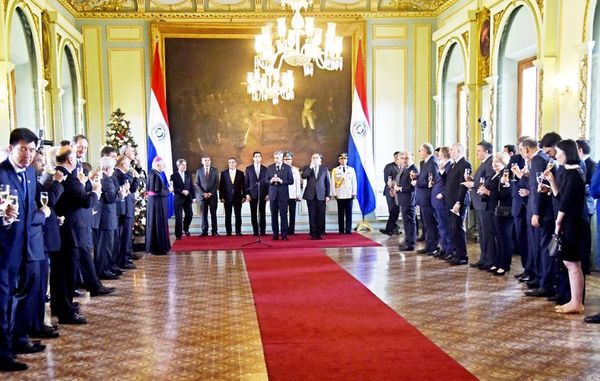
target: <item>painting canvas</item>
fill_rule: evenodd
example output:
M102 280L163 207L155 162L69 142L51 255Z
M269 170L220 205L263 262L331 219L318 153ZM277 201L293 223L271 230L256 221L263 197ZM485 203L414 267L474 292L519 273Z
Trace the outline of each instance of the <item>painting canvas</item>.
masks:
M252 152L262 151L264 164L271 164L275 150L290 151L294 152L294 166L309 165L311 153L320 152L324 157L324 163L330 167L337 165L338 154L347 150L352 95L351 88L351 39L347 37L344 42L344 67L342 71L331 72L315 68L314 77L304 77L300 69L294 70L295 86L295 99L274 105L270 102L253 102L246 92L246 73L253 68L254 46L252 39L170 38L165 39L165 66L167 105L172 139L173 159L184 158L188 161L188 168L193 171L201 165L201 156L208 153L214 166L221 170L226 169L228 157L237 157L240 170L252 162ZM291 67L284 64L285 71Z

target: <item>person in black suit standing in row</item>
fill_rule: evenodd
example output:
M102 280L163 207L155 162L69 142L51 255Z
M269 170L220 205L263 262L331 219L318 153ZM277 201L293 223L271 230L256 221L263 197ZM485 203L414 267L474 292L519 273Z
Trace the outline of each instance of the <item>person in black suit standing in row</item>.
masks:
M262 156L260 152L254 152L252 156L253 164L246 167L244 176L245 180L246 200L250 203L251 219L253 230L253 235L256 236L266 234L266 216L265 212L266 206L266 199L268 191L268 186L266 182L267 171L267 167L261 164Z
M417 237L416 226L416 209L415 188L411 182L410 172L417 173L418 171L413 162L412 154L409 152L403 152L398 155L401 159L401 166L395 179L394 184L394 191L397 204L401 211L405 237L403 241L399 246L399 251L414 251Z
M397 175L399 168L402 164L401 154L400 150L393 153L394 161L387 164L386 165L383 172L385 184L383 192L387 202L389 215L385 229L380 229L380 232L387 235L397 235L399 231L397 223L400 211L395 199L393 189L393 182Z
M470 172L472 169L471 164L465 159L465 148L461 143L456 143L450 147L450 155L453 162L448 171L444 170L443 176L446 184L442 197L446 200L446 204L450 209L448 216L448 225L454 247L454 253L449 253L444 259L448 260L451 266L466 265L468 261L466 242L466 232L465 221L470 202L470 196L467 187L461 184L465 181L465 171Z
M202 167L197 170L196 175L196 184L200 191L202 210L202 236L208 236L208 216L209 210L211 215L211 232L213 236L218 236L217 227L217 215L218 197L217 192L218 188L219 176L217 169L211 166L211 158L207 155L202 156Z
M272 225L273 239L278 241L280 232L282 240L287 240L288 219L287 212L289 197L289 185L293 184L294 180L291 166L283 163L283 151L276 151L274 154L274 163L267 168L266 179L268 185L268 196L270 203ZM279 222L281 225L281 229L279 229Z
M242 204L245 200L245 180L243 172L237 169L237 160L234 158L228 158L228 169L221 172L219 186L219 193L221 201L224 205L225 213L225 224L227 236L232 236L232 225L231 221L232 217L232 208L235 215L235 230L236 236L242 236L241 227L242 223L241 212Z
M189 228L193 216L192 205L196 200L195 189L193 185L191 174L187 170L187 163L185 159L178 159L176 163L177 171L171 175L170 180L173 184L174 194L175 231L175 236L177 240L181 239L184 232L186 236L190 236Z
M119 224L117 236L119 237L116 243L116 250L117 266L123 269L134 269L137 267L133 264L132 243L132 239L134 223L135 207L135 193L139 186L139 174L136 170L131 168L131 159L124 155L120 155L117 160L117 164L114 175L118 182L119 186L124 186L129 183L129 190L126 197L119 205Z
M428 143L423 143L419 150L420 155L422 159L420 171L417 176L413 178L412 184L416 187L416 203L419 205L424 225L426 243L425 247L417 252L423 254L436 255L439 250L438 245L439 241L438 222L435 216L431 200L432 189L435 181L439 175L438 160L433 154L434 150L432 145Z
M301 175L302 178L307 180L303 195L303 197L307 202L309 213L309 226L311 239L322 239L322 236L325 231L325 213L326 205L329 201L331 192L331 183L328 168L322 165L322 155L318 153L314 153L311 158L311 164L303 168Z

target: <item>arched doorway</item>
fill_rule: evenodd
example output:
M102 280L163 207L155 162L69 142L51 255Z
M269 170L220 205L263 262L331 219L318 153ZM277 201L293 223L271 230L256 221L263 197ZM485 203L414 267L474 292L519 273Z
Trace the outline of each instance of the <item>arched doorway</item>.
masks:
M590 109L590 142L592 149L592 155L597 155L600 151L600 137L597 136L600 134L600 111L598 107L593 107L600 102L600 2L598 2L594 11L594 14L591 40L594 41L594 45L591 62L592 73L591 80L591 98L588 106Z
M515 144L518 137L526 135L536 137L538 133L538 71L535 65L538 47L536 24L530 9L525 6L520 6L512 12L502 32L497 63L498 75L497 110L497 128L496 132L498 149L507 144Z
M34 131L39 128L38 119L38 99L37 82L38 76L36 56L31 27L23 10L17 7L11 25L11 39L10 60L14 64L13 81L14 104L15 108L14 113L14 118L16 121L16 127L26 127Z
M61 82L60 86L61 92L61 109L62 131L64 137L70 137L74 136L78 133L79 129L78 123L79 119L78 110L78 100L79 98L75 62L71 49L67 46L64 46L61 56Z
M465 85L465 58L461 48L458 43L454 43L449 49L444 62L442 78L443 105L442 103L443 127L441 143L444 145L449 145L456 142L460 142L466 145L467 117L466 113L467 109L467 93Z

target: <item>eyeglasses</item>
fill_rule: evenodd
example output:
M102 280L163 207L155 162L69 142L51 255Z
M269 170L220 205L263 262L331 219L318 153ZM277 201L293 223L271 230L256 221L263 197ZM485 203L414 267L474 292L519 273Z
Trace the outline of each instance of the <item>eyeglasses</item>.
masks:
M16 146L15 148L19 151L17 152L24 153L35 154L37 150L35 147L31 147L31 148L20 146Z

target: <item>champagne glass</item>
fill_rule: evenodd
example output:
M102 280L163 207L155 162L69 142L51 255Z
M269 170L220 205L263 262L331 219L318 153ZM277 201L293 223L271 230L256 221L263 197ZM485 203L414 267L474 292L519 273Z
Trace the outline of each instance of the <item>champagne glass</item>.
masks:
M9 193L10 186L6 184L0 184L0 204L3 204L7 202L7 200ZM4 217L4 210L6 206L5 204L0 210L0 217Z
M471 177L471 169L469 168L465 168L464 175L464 177L465 181L469 181Z
M40 202L44 208L45 207L46 207L48 203L48 192L44 191L42 192L40 192Z
M484 177L480 177L479 179L479 183L480 187L485 185L485 179Z
M16 190L12 190L8 196L7 200L11 206L15 207L17 214L18 214L19 207L18 198L18 194ZM13 220L16 222L17 222L21 221L18 219Z
M81 167L77 167L76 170L76 174L78 178L82 173L83 175L83 168Z
M542 172L536 172L536 179L539 185L540 184L543 182L544 178L544 173Z

